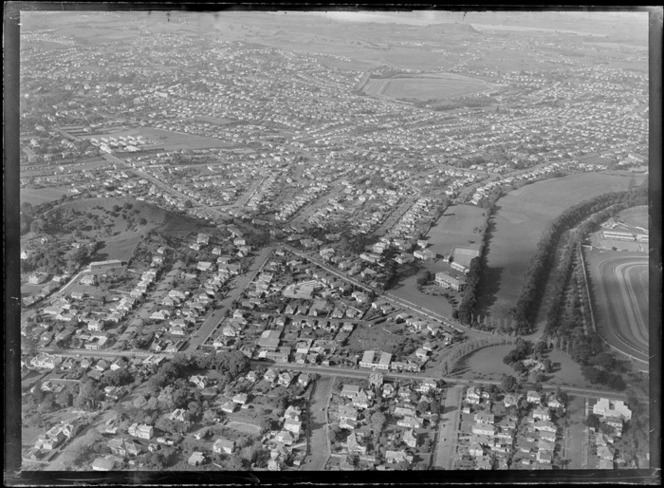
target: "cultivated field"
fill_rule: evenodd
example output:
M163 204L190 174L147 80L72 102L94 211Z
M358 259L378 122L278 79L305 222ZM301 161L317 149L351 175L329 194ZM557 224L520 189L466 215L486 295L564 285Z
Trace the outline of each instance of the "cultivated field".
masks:
M408 77L398 77L387 79L369 79L363 90L368 94L374 96L378 95L398 99L409 98L421 100L440 100L471 95L491 89L491 85L479 79L448 73Z
M585 253L594 301L594 314L598 331L611 346L642 361L638 365L643 366L647 363L649 339L648 300L649 285L648 274L648 257L638 253L633 253L593 250Z
M483 224L485 210L476 206L464 205L455 205L447 208L443 215L439 218L435 225L430 229L426 237L429 241L430 245L428 249L437 254L449 256L456 247L478 250L481 242L482 235L473 229L477 228L481 228Z
M530 261L534 255L542 233L547 224L567 208L598 195L608 192L625 190L629 187L630 177L610 175L599 173L587 173L546 180L531 184L509 193L498 201L498 210L494 217L495 229L490 240L487 257L487 269L480 286L480 304L489 314L499 317L504 316L507 309L513 306L520 294L524 277Z

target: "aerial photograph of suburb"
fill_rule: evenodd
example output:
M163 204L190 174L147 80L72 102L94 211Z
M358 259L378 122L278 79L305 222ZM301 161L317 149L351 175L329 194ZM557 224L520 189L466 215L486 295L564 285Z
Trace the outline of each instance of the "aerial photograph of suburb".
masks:
M59 472L341 471L586 470L636 471L650 467L651 404L649 357L649 11L287 11L121 11L108 10L22 10L20 20L20 210L20 431L21 470Z

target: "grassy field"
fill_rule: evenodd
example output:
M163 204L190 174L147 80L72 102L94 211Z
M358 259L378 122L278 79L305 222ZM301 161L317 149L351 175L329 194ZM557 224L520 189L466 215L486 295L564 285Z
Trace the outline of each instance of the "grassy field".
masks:
M503 374L518 376L511 366L504 364L502 360L514 346L509 344L502 346L493 346L481 349L463 359L459 366L461 371L461 377L474 378L478 377L490 380L500 380ZM547 375L547 384L555 384L585 387L589 386L583 377L580 366L572 360L566 352L554 350L546 354L553 364L554 372Z
M394 353L400 343L403 342L403 336L394 334L382 326L376 326L370 327L360 326L355 328L348 338L348 345L350 350L354 352L362 352L366 350L380 350L384 352Z
M67 195L71 193L65 188L42 188L38 189L30 188L29 189L20 189L20 203L28 202L33 205L37 205L59 199L63 195Z
M495 229L489 243L487 258L488 267L480 287L480 301L482 308L490 314L500 317L515 303L521 291L521 286L530 261L534 255L541 235L548 223L567 208L595 196L608 192L625 190L629 187L630 177L610 175L599 173L586 173L541 181L521 188L510 193L497 202L498 210L494 217Z
M417 279L424 274L421 272L416 275L406 278L399 282L397 286L389 290L390 293L400 298L408 301L424 309L449 317L451 317L453 312L453 306L444 297L430 295L420 292L417 287ZM424 266L432 272L442 271L447 270L439 263L428 263ZM457 296L453 291L451 294Z
M435 253L447 256L452 253L453 249L458 247L479 250L481 239L481 235L474 231L475 227L481 227L483 223L485 210L476 206L464 205L455 205L447 208L443 215L439 218L435 225L430 229L426 237L429 241L430 245L429 249Z
M75 200L71 202L67 202L59 207L66 211L74 210L84 213L91 213L102 218L104 225L108 225L110 234L103 230L94 230L82 231L85 236L99 239L104 241L104 245L98 252L99 256L105 259L113 259L128 260L133 254L135 248L147 231L152 229L169 234L181 236L203 230L200 225L183 216L169 212L153 205L128 199L118 198L112 198L96 199L92 198ZM127 202L132 203L132 211L137 209L139 213L133 214L134 224L130 224L120 216L114 217L108 213L115 205L123 206ZM148 222L143 226L137 222L143 217Z

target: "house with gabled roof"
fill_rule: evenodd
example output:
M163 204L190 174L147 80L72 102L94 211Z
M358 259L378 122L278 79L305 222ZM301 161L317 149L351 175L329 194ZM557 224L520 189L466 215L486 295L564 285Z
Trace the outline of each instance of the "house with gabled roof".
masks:
M286 418L283 428L293 434L295 438L299 438L302 426L300 420L291 418Z
M416 448L417 446L417 438L414 434L414 430L408 430L404 432L403 436L403 440L406 445L411 448Z
M506 394L503 400L505 407L518 406L519 402L523 397L521 394L515 394L509 393L507 394Z
M407 416L402 418L397 421L397 425L401 427L410 428L408 429L420 428L422 427L423 421L419 417Z
M476 386L471 386L466 390L465 402L472 404L480 404L482 397L482 391L480 387Z
M357 454L364 455L367 451L367 447L363 445L359 444L355 432L351 432L346 441L346 448L349 454Z
M340 393L340 396L348 398L353 399L356 397L360 390L360 387L357 385L348 384L344 384Z
M544 407L538 407L533 410L532 415L533 419L538 420L546 421L551 420L551 417L549 409Z
M369 397L364 390L360 390L358 394L354 398L352 402L355 407L364 409L368 408L371 404Z
M526 398L527 402L539 404L541 400L542 395L539 393L533 390L528 390Z
M192 454L188 459L187 463L191 466L196 466L200 465L205 464L206 460L206 459L205 455L201 452L200 451L196 451L192 453Z
M274 438L275 442L289 446L293 444L295 440L290 432L286 430L282 430Z
M219 454L232 454L235 448L235 442L224 438L219 438L214 442L212 451Z

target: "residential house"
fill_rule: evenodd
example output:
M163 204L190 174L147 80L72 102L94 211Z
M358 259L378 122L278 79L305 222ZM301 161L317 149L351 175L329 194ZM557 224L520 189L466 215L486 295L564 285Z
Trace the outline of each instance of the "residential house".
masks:
M232 401L242 406L246 405L248 401L248 394L246 393L238 393L233 397Z
M301 429L301 421L291 418L287 418L284 423L283 429L294 434L295 438L299 438L300 433Z
M522 395L518 394L513 394L509 393L507 394L506 394L503 401L504 401L504 406L508 408L512 406L518 406L519 402L522 398Z
M626 421L630 420L632 415L631 411L623 401L611 400L601 397L593 407L593 413L603 418L612 417L620 417Z
M364 409L368 408L371 404L369 397L365 391L361 390L355 397L353 400L353 405L358 408Z
M397 423L398 426L411 429L418 428L418 429L422 427L423 422L421 418L411 416L407 416L398 420Z
M188 420L188 416L186 410L182 408L178 408L169 414L169 420L184 422Z
M187 462L190 466L196 466L204 464L206 462L206 458L204 454L200 451L196 451L192 453Z
M465 399L466 402L472 404L480 404L482 396L482 391L480 387L476 386L472 386L467 389Z
M531 390L530 389L527 393L526 399L528 403L531 403L538 404L541 402L541 398L542 398L541 394L535 391Z
M222 404L221 409L223 411L226 413L234 413L237 407L237 404L232 401L227 401Z
M110 471L114 469L116 465L116 461L115 457L111 455L108 455L103 457L96 457L93 462L91 466L93 471Z
M290 432L286 430L282 430L276 435L274 439L277 443L282 444L289 446L293 444L295 440Z
M549 421L538 421L533 424L534 431L543 432L541 431L555 433L557 432L557 428L555 424L553 422Z
M354 454L365 455L367 451L367 447L363 445L359 444L355 432L351 432L346 441L346 447L349 454Z
M290 405L286 410L283 416L287 419L292 419L299 420L301 413L301 409L298 407L294 405Z
M360 387L357 385L348 384L344 384L340 393L340 396L352 399L354 399L360 391Z
M235 442L231 440L223 439L225 438L219 438L214 442L213 447L213 452L220 454L232 454L235 448Z
M550 411L546 408L542 407L538 407L534 409L532 413L533 419L538 420L546 421L551 420Z
M208 377L204 375L192 375L189 379L191 383L192 383L200 389L203 389L207 386L208 382Z
M397 450L386 450L385 455L385 459L386 463L391 464L401 463L404 462L411 463L413 458L412 456L408 456L404 450L395 451Z
M413 430L407 430L403 435L403 440L406 444L408 446L411 448L416 448L417 446L417 437L414 435Z

